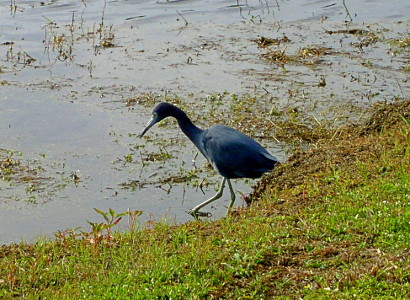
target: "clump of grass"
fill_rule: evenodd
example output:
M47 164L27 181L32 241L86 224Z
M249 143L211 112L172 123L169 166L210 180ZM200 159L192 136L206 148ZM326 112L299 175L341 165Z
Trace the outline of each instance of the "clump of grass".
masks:
M314 46L305 47L299 50L299 54L302 58L313 57L317 57L331 53L331 48L324 47L313 45Z
M10 150L0 149L0 178L4 181L18 183L28 183L30 184L47 179L40 176L41 171L43 171L41 167L32 167L29 163L25 163L17 156L22 156L21 152L17 152Z
M285 35L284 35L280 38L270 38L263 36L258 37L257 39L256 39L251 40L257 44L259 48L264 48L268 47L272 45L278 46L283 43L289 43L290 41L290 39Z
M266 60L280 65L289 64L301 64L309 66L321 63L321 57L328 55L336 55L341 54L329 48L315 45L310 45L312 46L303 47L294 55L285 53L286 49L278 50L269 50L265 53L261 55Z
M20 160L12 158L14 152L2 151L4 153L1 153L0 158L0 175L2 179L2 180L9 181L11 175L15 174L21 170L21 164Z
M74 61L76 54L77 44L81 42L81 41L86 42L90 49L94 50L95 55L99 54L102 49L116 47L113 25L107 25L104 23L106 3L104 0L104 7L102 13L100 24L94 24L90 27L86 26L80 16L80 21L77 20L78 17L76 12L72 12L71 23L69 24L58 24L52 20L44 16L42 17L46 20L46 24L42 27L45 31L44 43L47 51L51 50L52 52L56 54L55 61ZM91 78L92 61L88 67ZM91 40L91 44L87 43Z
M399 54L407 52L409 52L410 46L410 37L401 37L403 38L389 39L388 42L391 48L392 53L396 55Z
M137 105L142 105L146 107L150 107L154 105L159 99L157 99L161 96L151 93L142 93L142 94L132 97L128 98L123 101L124 102L126 107L131 107Z
M123 100L123 103L125 103L125 106L130 108L135 106L136 105L141 105L145 107L150 107L152 108L156 103L163 102L169 102L178 105L183 105L179 96L166 93L164 94L157 94L148 92L146 93L141 93Z
M293 57L286 54L285 51L287 49L283 49L281 50L270 50L263 54L261 56L265 59L271 62L282 64L291 62L295 59Z

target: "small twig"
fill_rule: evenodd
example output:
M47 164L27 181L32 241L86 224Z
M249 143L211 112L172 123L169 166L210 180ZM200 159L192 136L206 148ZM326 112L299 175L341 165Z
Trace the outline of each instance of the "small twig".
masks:
M74 43L74 35L75 27L74 29L75 15L75 11L72 11L72 16L70 28L69 30L71 34L71 44L73 47Z
M343 0L343 5L346 11L348 17L349 17L351 23L353 21L349 11L346 5L345 0Z
M100 40L102 37L102 33L104 26L104 20L105 16L106 4L107 4L106 0L104 0L104 4L102 14L100 28Z
M93 76L92 73L93 67L93 63L91 59L89 63L87 66L88 72L89 70L89 75L92 79Z
M314 120L318 123L319 126L322 126L321 122L317 119L315 115L313 115Z
M189 23L188 22L178 10L177 12L181 18L185 21L185 26L188 26Z
M14 18L16 14L17 9L16 2L15 0L10 0L10 12L12 17Z

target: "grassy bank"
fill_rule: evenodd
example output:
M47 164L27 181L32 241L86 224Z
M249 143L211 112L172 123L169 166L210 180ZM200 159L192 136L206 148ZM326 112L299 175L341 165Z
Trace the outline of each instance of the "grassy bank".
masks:
M378 298L404 299L410 296L410 100L396 105L380 106L365 125L333 130L321 135L308 150L295 154L271 174L262 179L248 200L252 200L251 208L238 210L221 220L213 222L192 222L179 226L152 224L149 229L133 230L125 234L107 233L108 226L91 224L93 232L72 231L59 234L55 241L39 241L33 244L8 245L0 247L0 298L39 299L229 299L311 298ZM111 220L107 213L108 223L115 224L117 215Z

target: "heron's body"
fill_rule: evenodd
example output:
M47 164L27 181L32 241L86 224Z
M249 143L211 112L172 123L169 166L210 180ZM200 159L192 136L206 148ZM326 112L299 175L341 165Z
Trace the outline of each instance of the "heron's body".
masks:
M223 188L227 180L231 193L231 207L235 199L235 196L229 179L240 178L259 178L264 173L272 170L278 161L266 150L258 143L246 135L232 128L221 125L214 125L207 129L203 130L194 125L185 113L177 107L168 103L160 103L153 109L153 117L144 130L141 135L142 136L156 123L169 116L176 118L181 129L184 133L195 145L198 149L218 173L224 177L219 191L215 196L192 209L191 213L196 217L200 208L222 196Z
M252 139L244 134L232 128L221 125L215 125L206 130L202 131L201 138L201 142L205 153L203 154L217 171L224 177L231 179L238 178L257 178L261 177L263 173L270 171L274 166L276 162L275 158L266 151L262 146Z

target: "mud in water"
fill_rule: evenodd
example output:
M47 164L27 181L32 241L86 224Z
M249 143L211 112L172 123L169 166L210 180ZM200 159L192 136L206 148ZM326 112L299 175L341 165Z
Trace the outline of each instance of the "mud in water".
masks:
M193 164L196 151L171 119L154 128L144 140L137 137L148 120L154 104L160 101L168 101L179 104L201 128L217 122L237 128L258 140L282 161L297 149L303 148L322 137L322 129L341 126L350 122L364 120L370 107L377 102L395 102L409 97L409 22L405 14L410 8L404 1L359 1L340 3L325 1L309 2L277 1L78 1L11 1L0 8L0 91L0 242L5 243L27 239L43 234L49 236L55 231L71 227L88 226L86 220L99 221L93 208L122 212L128 209L144 211L141 221L166 218L169 222L183 222L189 219L186 211L213 194L220 179L199 155ZM250 193L253 180L237 180L234 185L238 195L237 206L246 205L240 194ZM208 208L215 218L224 217L229 196Z

